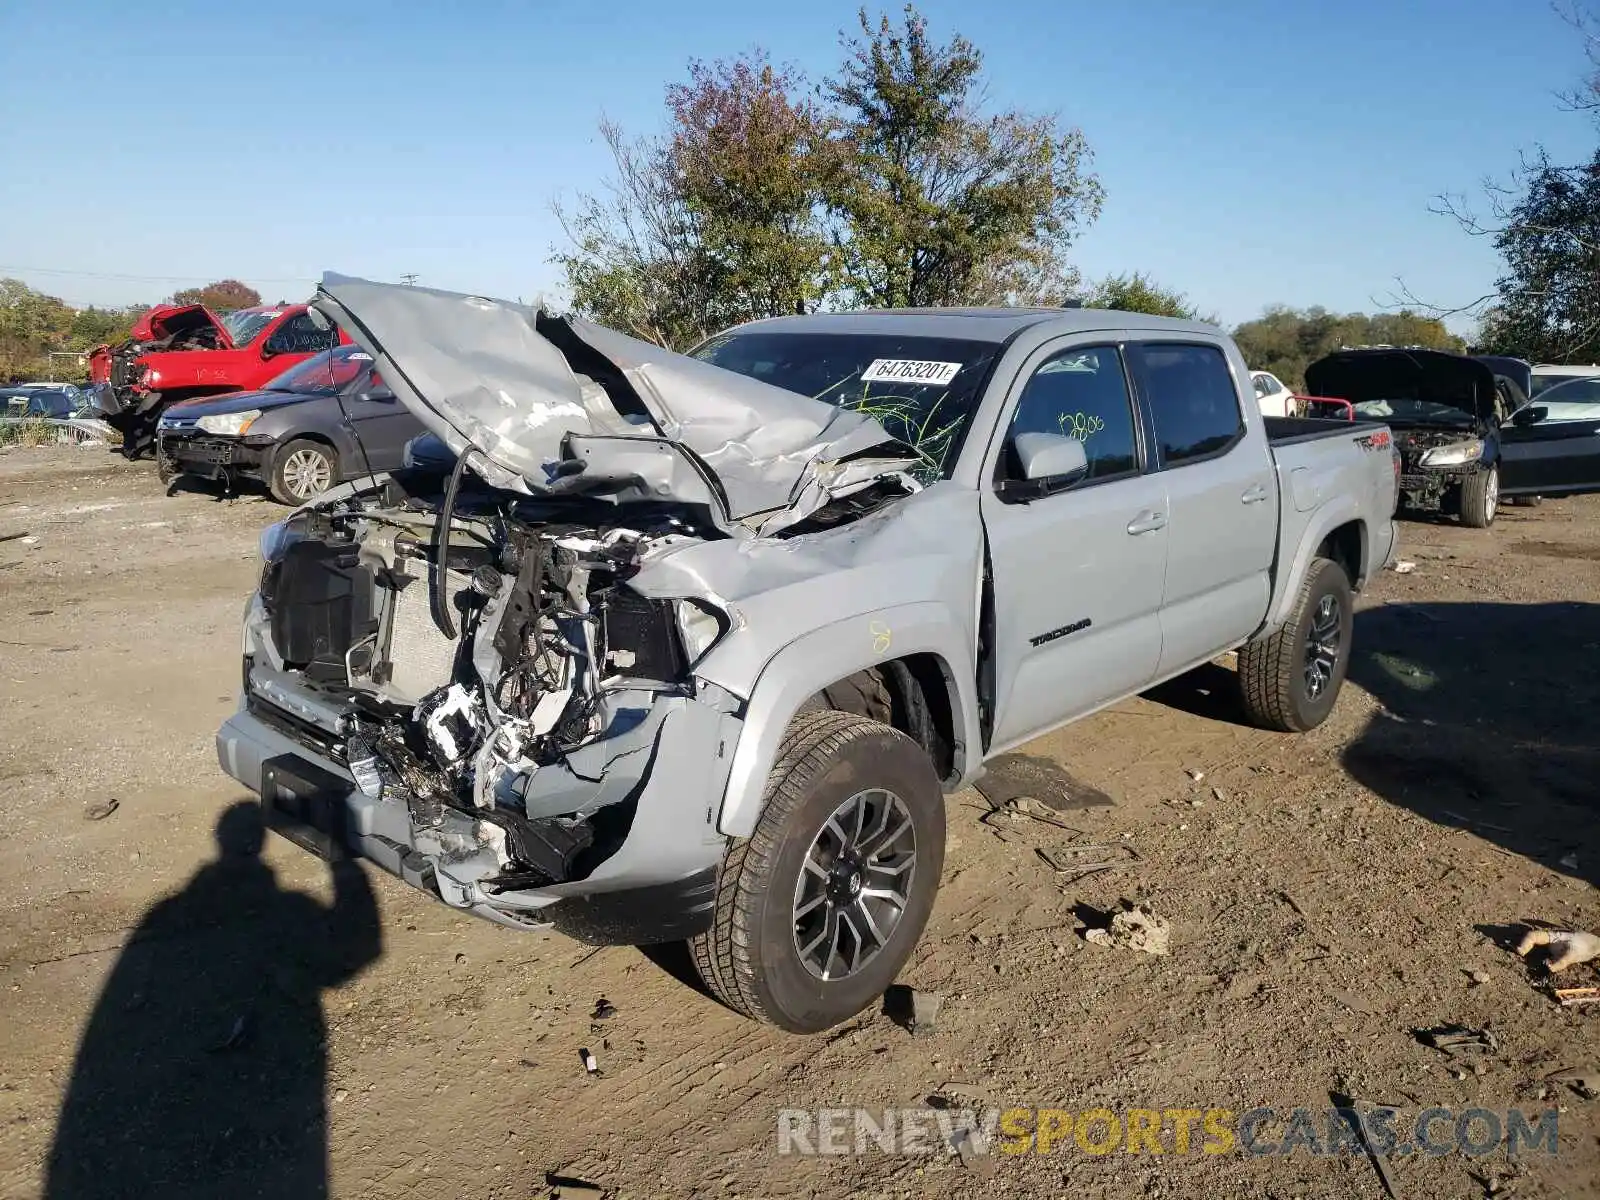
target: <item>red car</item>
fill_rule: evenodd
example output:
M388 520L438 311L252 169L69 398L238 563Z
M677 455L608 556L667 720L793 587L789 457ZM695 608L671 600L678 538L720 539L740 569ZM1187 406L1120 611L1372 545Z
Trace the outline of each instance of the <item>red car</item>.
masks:
M91 352L90 373L98 404L110 425L123 434L123 453L131 459L153 451L157 422L164 407L179 401L256 388L310 356L351 340L340 331L318 326L304 304L241 309L219 318L202 306L156 306L134 324L130 338L117 346L101 345Z

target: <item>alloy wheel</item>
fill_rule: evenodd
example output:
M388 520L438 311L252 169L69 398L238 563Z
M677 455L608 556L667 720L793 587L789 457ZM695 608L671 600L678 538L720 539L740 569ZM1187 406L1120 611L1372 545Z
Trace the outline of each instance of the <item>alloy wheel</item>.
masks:
M1342 633L1340 628L1342 611L1338 598L1330 594L1322 597L1313 613L1306 639L1304 675L1307 695L1310 700L1317 700L1331 684L1341 648Z
M809 848L795 889L792 914L794 945L802 963L812 975L828 982L853 976L871 961L890 940L909 901L916 865L916 836L910 813L901 797L882 788L857 792L842 803L826 821Z
M284 464L283 475L285 488L298 500L309 500L327 490L332 481L332 465L326 455L312 449L300 449L291 454Z

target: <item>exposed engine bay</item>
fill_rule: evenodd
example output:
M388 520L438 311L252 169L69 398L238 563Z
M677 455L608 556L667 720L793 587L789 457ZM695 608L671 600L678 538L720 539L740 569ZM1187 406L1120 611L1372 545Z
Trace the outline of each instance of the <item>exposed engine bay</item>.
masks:
M1431 451L1473 441L1475 436L1470 428L1392 428L1392 435L1401 456L1402 470L1400 485L1403 504L1408 508L1431 511L1450 510L1457 502L1462 479L1483 469L1477 457L1455 465L1424 465L1423 458Z
M160 326L161 336L150 339L129 338L109 350L109 402L102 400L101 407L106 420L124 436L122 452L126 458L136 458L152 449L161 399L160 392L145 387L145 366L140 360L147 354L194 350L218 350L228 348L222 329L202 308L176 314Z
M481 854L488 838L497 873L486 888L534 887L583 878L622 844L632 816L626 770L616 770L616 758L634 755L645 768L657 727L672 710L659 699L718 690L689 678L691 661L724 631L728 618L705 601L648 599L627 586L644 556L665 546L704 540L691 511L681 507L538 500L469 482L458 498L409 494L403 472L376 489L297 513L264 540L265 567L259 593L265 634L247 664L251 711L346 768L364 794L407 808L415 850L446 860ZM732 695L699 695L699 705L730 711L738 706Z

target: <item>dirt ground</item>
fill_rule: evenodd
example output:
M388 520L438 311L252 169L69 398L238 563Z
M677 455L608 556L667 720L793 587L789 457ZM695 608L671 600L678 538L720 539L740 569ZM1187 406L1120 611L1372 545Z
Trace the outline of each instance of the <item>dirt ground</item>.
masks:
M1025 817L991 829L977 791L951 797L945 878L931 925L901 980L945 995L934 1033L916 1038L876 1011L822 1037L794 1038L738 1019L684 983L680 959L495 928L454 914L377 871L331 879L320 862L274 837L260 858L218 851L248 818L240 789L218 771L211 740L239 685L238 618L255 576L257 531L283 511L266 499L163 494L151 466L61 447L0 453L0 539L0 583L0 879L0 1195L529 1197L549 1195L551 1173L632 1197L1187 1196L1381 1198L1385 1187L1369 1157L1176 1153L1085 1152L1070 1141L1046 1155L778 1155L779 1109L960 1104L1072 1109L1328 1107L1331 1093L1402 1108L1560 1109L1559 1155L1415 1155L1386 1161L1397 1197L1600 1195L1600 1103L1547 1076L1600 1063L1600 1007L1564 1008L1507 944L1523 920L1600 930L1600 497L1507 510L1490 532L1407 521L1401 554L1416 570L1384 573L1362 597L1351 682L1327 726L1300 738L1244 728L1223 662L1028 746L1025 766L1114 801L1061 814L1080 836ZM1173 926L1169 957L1088 944L1080 927L1123 897L1143 901ZM1044 861L1074 841L1132 848L1121 868L1071 882ZM1413 1033L1449 1023L1492 1030L1493 1048L1457 1062ZM1600 970L1585 964L1559 982L1597 985ZM73 1121L58 1118L69 1085L83 1101ZM579 1048L593 1050L602 1073L586 1075ZM602 995L617 1013L591 1020Z

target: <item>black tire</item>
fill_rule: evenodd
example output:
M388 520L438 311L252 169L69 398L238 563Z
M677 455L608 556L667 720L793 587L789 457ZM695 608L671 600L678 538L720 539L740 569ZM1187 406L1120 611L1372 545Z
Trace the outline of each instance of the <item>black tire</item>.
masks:
M297 506L313 498L314 494L300 494L296 486L291 486L295 478L293 471L309 457L319 457L326 466L328 488L339 481L340 467L336 452L326 444L306 439L295 439L280 447L274 456L269 488L275 499L284 504Z
M943 797L929 757L914 742L893 728L836 710L798 713L786 734L765 791L764 809L752 837L730 843L718 875L713 927L689 943L698 972L709 990L728 1007L748 1017L797 1033L815 1033L838 1024L865 1009L893 982L919 940L932 907L942 869L945 833ZM914 837L914 862L901 913L878 950L854 972L832 980L821 978L802 959L797 937L796 894L807 857L830 817L853 797L869 789L883 789L902 800Z
M1252 723L1262 728L1283 732L1304 732L1319 726L1331 712L1348 669L1353 622L1352 586L1343 568L1331 559L1313 559L1287 623L1269 638L1244 645L1238 652L1238 673L1244 707ZM1338 643L1327 678L1314 695L1310 676L1312 627L1327 597L1337 606Z
M1471 528L1488 528L1493 522L1498 509L1499 496L1498 467L1493 465L1488 471L1478 472L1468 476L1463 480L1460 491L1459 519L1464 526Z
M1543 497L1539 495L1530 495L1526 496L1519 496L1510 498L1508 502L1513 506L1518 507L1529 507L1533 508L1540 507L1543 502Z
M879 670L872 669L855 673L823 689L804 704L801 711L836 711L850 713L885 724L892 723L893 703L887 680Z

